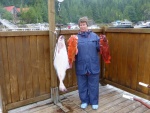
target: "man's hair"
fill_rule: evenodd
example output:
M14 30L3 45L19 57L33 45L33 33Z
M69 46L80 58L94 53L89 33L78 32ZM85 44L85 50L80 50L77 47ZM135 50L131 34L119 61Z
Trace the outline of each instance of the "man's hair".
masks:
M78 22L79 27L81 22L82 23L86 22L86 23L88 27L88 19L85 15L85 17L81 17L78 21Z

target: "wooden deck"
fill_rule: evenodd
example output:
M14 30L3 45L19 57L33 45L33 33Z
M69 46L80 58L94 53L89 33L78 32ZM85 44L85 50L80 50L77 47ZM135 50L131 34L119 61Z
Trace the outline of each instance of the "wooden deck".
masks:
M65 94L60 96L61 100L61 104L55 105L52 103L49 102L52 100L46 100L42 102L39 104L37 103L30 105L15 109L9 111L8 113L150 113L150 109L149 109L138 101L130 100L123 97L122 96L123 94L127 94L134 97L138 98L150 105L150 101L144 99L119 89L110 85L105 85L107 86L100 86L99 103L99 109L97 110L92 110L92 109L90 105L85 109L81 109L80 106L80 100L78 95L78 91L74 91L70 93Z

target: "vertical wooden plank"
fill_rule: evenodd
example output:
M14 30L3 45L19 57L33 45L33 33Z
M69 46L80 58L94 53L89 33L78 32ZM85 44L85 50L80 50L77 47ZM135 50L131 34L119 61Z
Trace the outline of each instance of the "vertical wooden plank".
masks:
M150 73L149 69L150 61L150 34L146 34L145 37L146 41L145 44L146 46L145 51L146 49L145 53L146 57L145 56L145 61L144 64L145 62L145 67L143 81L145 83L150 84ZM148 88L142 88L142 92L148 95L150 95L150 89ZM136 84L140 85L138 83ZM138 82L140 81L136 81ZM140 43L139 44L140 46Z
M0 84L1 86L4 79L5 81L4 76L4 69L2 68L4 68L3 64L3 60L2 49L2 43L1 39L3 38L0 38ZM5 86L5 84L2 85Z
M111 62L109 66L110 66L108 75L106 75L108 80L111 80L112 82L114 76L117 76L115 74L116 63L115 63L116 61L115 60L114 48L115 48L115 40L114 40L115 34L114 33L111 33L111 35L109 36L110 38L109 38L109 45L110 45ZM108 69L105 66L106 70ZM107 74L105 73L105 74ZM106 66L106 65L105 65Z
M5 74L4 69L4 65L3 67L4 61L3 63L4 59L3 56L2 52L3 54L2 49L2 38L0 38L0 113L2 109L3 112L7 110L6 109L5 107L8 102L7 101L7 96L8 96L6 92L6 87L5 76L4 72Z
M22 41L22 37L18 37L16 38L15 39L15 44L16 48L15 46L16 50L16 66L18 78L19 95L20 99L21 100L25 100L26 98L26 92L25 81L24 72L24 68L23 53L23 48Z
M44 42L42 37L41 36L37 36L37 47L38 55L39 69L38 68L39 78L40 90L40 94L44 94L45 92L45 67L44 52Z
M137 34L129 34L128 43L128 52L127 56L128 54L127 59L128 57L127 62L127 66L128 72L127 74L128 78L128 82L130 79L130 88L135 90L136 89L137 81L137 74L138 62L138 58L139 50L138 52L139 48L139 39L137 36L135 39L135 35Z
M71 72L70 74L70 70L67 70L66 73L65 81L66 79L68 80L64 83L66 83L65 86L68 87L72 87L73 85L73 77Z
M104 69L100 71L103 71L102 74L105 74L103 75L104 79L109 79L109 77L112 73L110 73L111 72L110 70L111 70L112 67L112 59L113 57L112 57L112 53L113 51L112 50L113 48L112 46L113 43L112 43L112 39L114 38L112 37L111 33L105 33L106 34L106 37L108 39L109 48L110 48L111 62L110 64L105 64L104 60L103 59L101 54L101 62L103 62L101 63L102 64L101 66L103 66ZM103 64L102 63L103 63Z
M126 38L122 36L124 35L121 33L118 34L118 39L115 41L118 42L118 47L117 46L118 50L118 54L116 55L118 55L117 60L116 64L117 62L117 83L119 84L123 84L121 83L122 81L122 72L123 68L122 61L122 56L123 58L122 53L124 52L123 49L123 45L122 47L123 43L123 38ZM118 41L118 40L119 40L120 41Z
M51 81L50 83L51 80L50 71L50 63L49 65L50 60L49 57L50 59L50 55L49 50L50 52L49 48L50 50L49 45L49 40L48 42L49 38L50 37L44 36L43 35L44 45L44 52L45 66L45 74L46 84L45 82L46 86L46 93L50 93L50 88L51 84L50 85Z
M37 37L35 36L30 36L30 44L31 58L31 74L33 77L33 87L34 97L40 96L40 92L39 87L40 83L39 85L39 72L38 74L39 66L38 58L37 47Z
M0 113L7 113L6 106L6 102L5 104L6 100L5 102L6 98L4 96L4 90L1 89L3 89L2 86L2 81L0 84ZM0 81L1 81L1 80L0 79ZM2 94L2 92L3 92L3 93Z
M150 42L150 34L147 34L145 38L147 39L147 44L148 46L146 54L147 53L146 59L146 63L147 67L146 65L145 70L146 71L145 74L146 75L145 80L146 83L150 84L150 73L149 69L150 59L150 44L149 46ZM150 89L148 89L148 93L145 94L150 95ZM149 99L150 101L150 96Z
M73 81L73 86L77 86L77 81L75 69L75 63L72 68L72 74L71 74Z
M132 61L129 59L133 59L131 57L131 51L130 53L131 49L130 43L131 39L130 41L130 35L128 34L126 34L126 38L125 36L126 40L128 40L128 42L126 46L127 50L127 60L126 64L127 64L125 68L126 68L126 72L125 79L126 77L125 81L125 85L129 88L130 88L131 78L130 72L132 67L130 66L133 65L129 62Z
M147 40L144 39L145 35L143 34L141 34L140 37L139 44L140 42L139 53L138 66L138 71L137 69L138 76L137 80L141 82L143 82L144 71L145 65L143 62L145 62L145 41ZM137 91L143 92L142 91L143 86L139 86L141 85L137 86Z
M8 58L9 66L10 78L11 90L12 102L16 102L19 101L19 96L18 85L18 81L16 69L16 58L15 43L15 38L14 37L11 37L7 38L8 53Z
M5 37L1 38L1 46L2 52L1 52L3 56L3 62L4 72L5 76L4 74L4 79L2 80L5 80L5 84L4 84L6 87L5 92L6 90L6 94L4 95L6 99L5 105L6 104L11 103L11 94L10 89L11 89L9 73L8 58L7 42L7 39L8 38Z
M120 52L120 46L121 38L120 37L121 33L116 33L114 34L113 32L113 37L112 41L113 45L113 62L112 60L113 67L113 71L112 69L113 73L111 77L112 81L118 83L118 78L119 74L118 76L118 71L120 67L118 67L119 59L121 57ZM118 49L119 47L119 51Z
M24 73L26 85L26 95L27 99L30 98L34 97L33 96L33 84L32 86L33 82L32 84L33 79L32 81L31 68L31 61L30 46L30 39L27 35L27 37L23 37L23 49L24 63Z
M54 34L55 28L55 1L53 0L48 0L48 9L49 13L48 11L49 16L48 14L49 20L49 37L50 51L50 68L51 82L51 86L52 88L57 87L57 78L55 70L54 71L53 61L54 47L55 47L56 39Z
M148 50L149 52L149 43L148 38L145 37L145 34L141 34L139 43L140 45L138 52L139 51L138 69L137 72L138 70L138 75L137 82L139 82L148 83L149 81L149 74L147 75L144 74L148 72L149 69L145 66L147 66L149 67L149 63L148 66L146 60L147 61L149 61L145 58L148 58L147 53ZM137 91L143 92L144 93L148 93L148 89L145 87L138 85L137 86ZM148 70L146 70L147 68Z
M0 112L1 112L3 108L2 105L2 91L1 88L2 90L1 86L2 82L1 79L2 81L2 76L0 76Z
M128 43L128 35L126 34L122 34L124 38L123 39L123 43L122 47L123 45L122 49L123 47L122 52L123 50L122 57L122 67L123 67L122 71L122 75L119 75L122 77L122 81L121 82L123 86L129 86L130 85L130 81L127 81L128 77L127 79L127 61L128 57L127 59L128 47L127 49Z
M69 79L70 76L68 75L68 71L66 71L66 75L63 82L66 88L68 88L70 86L71 82ZM59 80L58 79L58 81L59 81ZM58 85L59 87L59 84Z
M132 54L135 52L131 51L134 49L134 45L131 43L133 43L131 39L134 37L131 37L131 34L125 34L128 36L125 37L128 42L127 46L126 44L127 51L126 55L127 53L126 57L127 57L126 65L126 69L125 82L126 80L125 85L130 88L132 80L131 82L131 76L133 76L132 73L133 75L134 67L131 66L134 66L134 63L132 59ZM135 57L137 56L134 56L135 60L136 58Z

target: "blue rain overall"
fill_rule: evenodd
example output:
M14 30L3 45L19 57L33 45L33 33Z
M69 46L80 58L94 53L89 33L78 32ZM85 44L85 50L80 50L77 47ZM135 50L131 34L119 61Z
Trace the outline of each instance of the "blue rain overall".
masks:
M99 52L100 50L99 39L98 35L97 35L91 31L87 31L89 32L79 32L77 36L78 36L78 53L76 56L75 64L77 79L79 94L79 98L80 96L81 103L87 103L92 105L96 105L98 104L99 94L99 79L100 69Z

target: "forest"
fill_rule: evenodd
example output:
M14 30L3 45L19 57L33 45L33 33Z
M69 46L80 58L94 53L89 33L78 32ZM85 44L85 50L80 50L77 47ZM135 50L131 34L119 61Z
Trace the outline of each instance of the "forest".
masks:
M56 0L55 0L56 22L60 22L64 24L71 22L77 23L78 19L83 16L86 16L91 19L95 21L95 23L109 23L116 20L120 20L127 19L135 23L139 21L150 20L150 0L65 0L59 5L58 1ZM3 7L8 6L14 5L15 7L24 8L28 6L29 10L25 12L22 12L18 15L20 22L25 23L35 23L48 22L48 6L47 4L48 0L1 0L0 3L0 14L1 18L7 18L6 13L3 9Z

